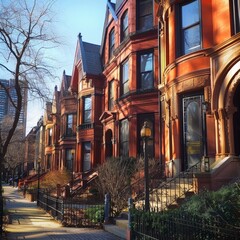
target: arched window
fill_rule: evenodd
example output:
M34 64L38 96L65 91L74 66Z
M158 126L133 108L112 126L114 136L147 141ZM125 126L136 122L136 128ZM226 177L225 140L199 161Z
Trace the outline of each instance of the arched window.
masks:
M109 36L109 60L112 58L114 49L115 49L115 33L114 28L113 28L110 33Z
M122 41L127 37L129 29L128 31L128 11L125 11L121 19L121 41Z

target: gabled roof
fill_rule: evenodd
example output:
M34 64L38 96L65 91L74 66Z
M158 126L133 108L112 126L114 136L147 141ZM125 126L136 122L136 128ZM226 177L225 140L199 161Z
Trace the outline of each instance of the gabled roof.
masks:
M62 95L67 92L68 92L69 86L70 88L71 77L70 75L66 75L65 71L64 69L63 73L61 85L60 91Z
M109 24L109 16L111 15L114 20L117 21L118 19L118 17L117 17L115 9L116 9L116 5L118 4L118 1L116 1L116 4L112 3L111 0L108 0L107 3L106 11L105 15L105 19L103 29L102 39L100 52L101 54L102 55L104 47L106 38L106 34L107 28ZM124 0L120 0L122 1Z
M117 0L116 3L115 11L116 10L117 11L122 4L124 0Z
M82 63L83 75L91 74L92 75L98 75L102 73L102 67L100 55L100 45L98 45L82 41L82 37L80 33L78 36L78 40L76 52L76 56L75 63L81 60Z
M80 64L82 73L81 74L82 77L86 77L88 75L93 75L97 76L102 74L102 66L100 52L100 45L98 45L86 42L83 42L82 39L81 33L79 33L76 47L74 63L72 76L70 86L70 88L72 92L76 92L77 90L79 73L78 72L78 64L79 66Z

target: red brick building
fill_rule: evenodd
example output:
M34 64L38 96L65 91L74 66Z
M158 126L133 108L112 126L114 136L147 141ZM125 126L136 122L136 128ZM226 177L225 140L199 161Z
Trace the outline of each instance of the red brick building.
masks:
M105 78L104 98L103 103L104 108L100 118L103 125L103 143L102 159L112 156L129 157L138 157L142 150L142 141L140 135L140 131L144 121L148 121L152 130L152 135L150 141L150 157L158 159L159 155L159 126L158 95L157 87L158 83L158 49L157 26L157 20L156 16L157 6L153 1L116 1L116 5L108 1L108 8L106 14L101 47L101 56L103 64L103 74Z
M55 90L52 112L46 116L46 165L54 169L66 168L80 174L89 172L109 157L139 157L142 152L142 141L139 130L147 120L153 132L149 142L149 156L159 162L167 176L173 176L204 160L210 160L212 170L206 175L197 175L199 187L205 186L215 188L239 174L240 136L239 124L240 114L240 85L239 74L240 69L239 0L228 0L156 1L117 0L115 4L108 0L105 18L101 46L84 42L80 34L78 37L71 80L64 72L60 93ZM51 139L53 144L48 144Z
M71 76L65 74L65 70L63 73L60 90L58 92L57 86L55 87L53 97L53 101L46 104L46 108L44 117L45 135L45 156L43 166L45 170L51 170L66 169L73 172L73 167L75 155L76 141L76 123L77 101L75 97L69 91Z
M158 13L160 29L160 67L161 71L159 87L161 106L161 149L162 161L166 163L166 169L175 174L192 166L204 156L208 156L213 164L211 174L203 177L211 189L216 187L240 174L239 158L240 152L240 130L239 126L240 118L240 38L239 30L240 20L239 16L240 8L240 0L215 0L171 1L157 1L159 5Z
M98 163L101 163L102 129L102 125L99 119L102 112L103 105L102 101L103 97L104 79L102 75L102 68L100 56L100 46L82 41L82 37L79 33L76 49L70 89L72 93L77 99L77 123L76 146L76 155L74 167L75 172L81 173L88 172L98 165Z
M141 154L142 148L142 141L140 137L140 131L144 121L148 120L152 130L152 135L150 141L150 157L159 159L159 115L158 92L157 88L158 84L158 52L157 15L157 5L151 1L116 1L116 5L108 0L101 46L83 42L80 34L78 38L71 84L71 90L78 100L77 125L77 137L76 160L75 170L78 172L87 172L109 157L137 157Z

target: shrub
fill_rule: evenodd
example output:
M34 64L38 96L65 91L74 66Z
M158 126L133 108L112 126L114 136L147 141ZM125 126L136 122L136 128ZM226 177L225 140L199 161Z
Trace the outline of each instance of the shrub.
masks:
M95 206L87 208L85 212L85 217L89 219L91 222L96 223L100 223L98 222L102 223L104 220L104 206L102 206L98 205L100 206Z

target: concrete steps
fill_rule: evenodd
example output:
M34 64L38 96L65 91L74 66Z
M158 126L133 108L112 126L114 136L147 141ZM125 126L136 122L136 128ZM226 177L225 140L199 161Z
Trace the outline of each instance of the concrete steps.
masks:
M162 182L159 186L151 191L150 194L149 198L150 202L150 209L157 209L160 211L162 211L179 207L185 199L185 198L193 195L194 194L193 189L193 180L194 179L183 176L184 177L174 178L175 179L169 178L165 180L167 181ZM141 208L144 206L144 198L141 197L141 198L136 201L135 202L135 206Z

